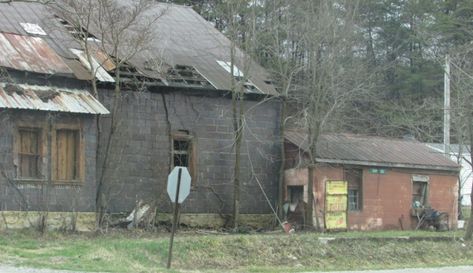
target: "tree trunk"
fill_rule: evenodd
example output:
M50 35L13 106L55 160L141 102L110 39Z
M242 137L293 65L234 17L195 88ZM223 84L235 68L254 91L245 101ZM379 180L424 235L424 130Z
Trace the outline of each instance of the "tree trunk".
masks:
M307 200L307 204L305 212L305 225L308 229L312 229L314 228L313 221L313 205L314 201L313 196L313 182L315 174L315 164L311 164L308 168L308 175L307 192L308 196Z
M234 119L235 141L235 155L234 178L234 188L233 221L233 227L237 230L239 223L240 210L239 212L240 204L240 178L241 154L242 132L243 134L242 121L243 117L242 100L241 96L237 96L237 97L234 101ZM239 113L237 117L237 105L238 103Z
M285 160L285 147L284 143L285 123L286 108L287 106L285 97L282 101L280 117L280 151L281 157L279 174L278 189L278 201L277 205L278 211L278 216L282 219L284 215L283 207L284 199L285 186L284 182Z
M470 216L464 238L466 240L470 240L472 239L473 231L473 206L471 206L470 215ZM468 134L470 147L473 147L473 129L472 120L468 120ZM471 191L470 198L472 205L473 203L473 186ZM470 150L470 162L473 163L473 154Z
M464 219L464 216L462 212L462 193L461 195L462 188L462 184L461 177L459 174L457 178L458 180L458 196L457 200L458 204L457 203L458 215L458 219ZM460 164L459 162L456 163ZM461 154L460 152L459 154Z

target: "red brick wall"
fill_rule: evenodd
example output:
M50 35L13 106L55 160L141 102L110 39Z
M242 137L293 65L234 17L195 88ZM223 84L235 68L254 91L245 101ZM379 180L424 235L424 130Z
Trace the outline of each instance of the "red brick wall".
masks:
M455 227L457 223L457 179L455 174L450 174L431 171L425 171L401 169L386 169L386 174L370 174L367 168L363 168L362 197L362 209L359 211L351 211L348 215L348 224L350 229L357 230L401 229L401 222L404 229L411 229L415 228L417 221L410 213L412 198L412 174L429 175L428 201L433 208L439 211L448 213L450 227ZM314 183L314 192L317 198L318 212L319 218L323 224L322 214L324 203L325 181L330 180L343 180L343 167L339 166L335 166L319 165L316 170L316 183ZM302 170L296 171L286 170L286 180L288 185L297 185L306 184L307 170ZM291 174L298 174L292 177Z

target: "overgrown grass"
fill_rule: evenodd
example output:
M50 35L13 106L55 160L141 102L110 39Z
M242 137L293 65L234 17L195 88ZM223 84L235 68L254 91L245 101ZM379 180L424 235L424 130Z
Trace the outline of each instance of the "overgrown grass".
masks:
M473 264L473 244L458 240L458 233L452 232L445 233L427 232L351 232L347 233L326 234L306 233L290 235L283 234L261 235L201 235L179 233L175 239L173 266L176 270L220 272L224 271L249 272L282 272L360 269L430 266ZM116 233L98 236L88 235L66 235L58 233L51 233L41 236L32 232L8 232L0 235L0 262L34 267L91 271L126 272L168 272L165 268L169 238L169 234L131 233ZM369 238L388 238L400 236L425 237L426 240L373 240ZM318 237L332 237L355 238L357 240L345 240L322 243ZM431 241L430 237L447 236L447 241Z

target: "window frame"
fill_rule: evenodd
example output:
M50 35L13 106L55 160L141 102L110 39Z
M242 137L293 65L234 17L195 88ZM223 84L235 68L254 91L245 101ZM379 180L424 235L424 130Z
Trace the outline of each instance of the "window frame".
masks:
M346 179L347 183L347 211L350 212L359 212L363 211L363 183L364 169L362 168L350 167L352 168L343 168L343 176L345 181ZM350 191L355 191L358 193L356 194L357 202L356 209L351 209L350 202ZM359 176L357 176L359 179L356 186L355 186L353 181L350 182L349 178L355 176L353 175L349 176L348 173L351 172L355 172L353 171L358 172Z
M52 127L51 136L51 180L56 184L62 184L69 185L80 184L84 183L85 177L85 149L83 133L82 126L80 122L76 124L56 124ZM57 151L58 153L57 141L58 139L57 132L61 130L68 130L77 131L78 137L77 146L78 158L76 164L77 169L78 167L78 179L68 180L63 180L58 178L57 174Z
M416 183L420 184L424 188L423 193L421 196L422 200L421 205L423 207L427 207L429 204L429 196L430 178L429 176L421 175L412 175L411 182L411 206L414 207L414 202L415 202L414 198L415 194L414 195L415 185Z
M347 198L348 202L348 206L347 207L348 211L358 211L362 210L360 208L361 199L360 201L360 190L358 189L348 189ZM354 202L351 201L352 197L353 196L354 196L356 201ZM351 204L354 204L354 208L352 208ZM351 195L354 191L355 195Z
M41 182L45 181L46 177L47 164L45 164L44 160L47 154L47 142L46 131L45 126L38 125L37 123L33 124L34 123L17 122L14 137L14 143L13 152L14 156L13 161L15 168L15 180L19 181L30 182ZM21 174L21 135L20 130L30 130L38 132L38 159L37 163L38 173L38 177L23 177Z
M192 179L191 182L191 186L194 187L197 182L197 167L196 138L189 132L184 130L180 130L171 134L171 169L175 168L174 161L174 157L177 153L175 152L174 145L174 141L184 141L188 142L188 150L187 148L188 162L187 167L190 175Z

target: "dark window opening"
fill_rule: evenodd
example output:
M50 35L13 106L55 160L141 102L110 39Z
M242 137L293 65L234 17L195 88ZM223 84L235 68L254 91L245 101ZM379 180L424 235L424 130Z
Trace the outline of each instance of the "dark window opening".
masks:
M56 160L55 164L56 168L54 171L56 180L63 181L76 181L80 179L79 171L80 167L80 149L79 130L64 129L56 130Z
M166 80L170 83L176 85L181 85L185 86L198 87L215 89L213 85L198 72L193 66L183 65L177 65L173 68L169 68L167 72Z
M300 202L298 201L303 201L303 197L304 187L302 186L289 186L287 187L288 191L288 201L292 204L297 204Z
M41 130L36 128L19 128L19 146L18 151L19 167L19 171L18 176L21 178L40 178L41 176L40 168L41 160Z
M77 26L75 26L70 23L66 20L57 16L55 16L58 22L65 27L68 32L76 39L80 40L93 39L98 40L95 36L91 34L84 28Z
M174 166L183 166L188 167L189 165L189 153L190 141L186 140L174 140L173 145L173 150L174 158L173 156L174 162Z
M187 167L190 174L192 178L192 185L194 185L196 181L196 165L195 144L192 136L188 134L186 130L181 130L173 135L172 144L172 160L173 168L177 166Z
M348 183L348 211L358 211L362 209L362 180L363 170L361 169L350 168L344 170L344 175L345 179Z
M259 89L252 83L252 82L248 81L244 84L244 86L247 92L254 93L260 93Z
M153 78L146 75L137 70L135 66L129 63L125 62L121 62L118 58L111 56L113 62L118 65L118 68L120 81L123 85L128 86L132 88L157 85L163 85L162 80L157 78ZM116 69L114 69L109 71L109 73L113 78L117 79L117 73Z
M360 206L359 190L349 189L348 192L348 208L351 212L352 211L360 210L359 204Z
M425 206L426 205L427 193L427 187L428 183L424 181L413 181L413 182L412 203L414 208L420 208Z
M233 70L232 67L232 62L218 61L216 62L229 73L233 73L233 76L236 81L242 84L246 92L251 93L261 93L261 91L253 84L249 78L245 78L243 73L234 63L233 66Z

